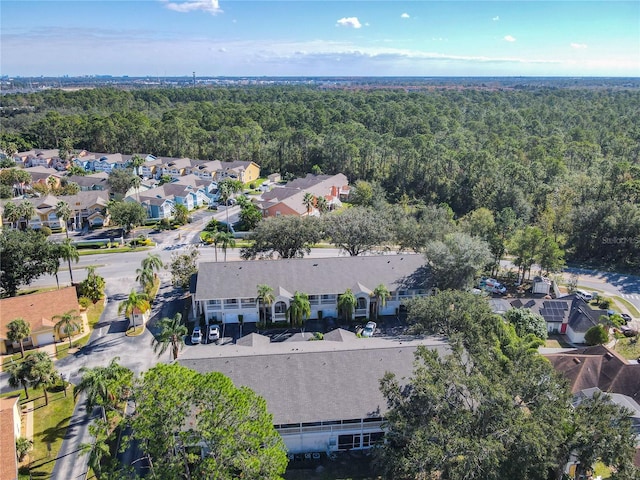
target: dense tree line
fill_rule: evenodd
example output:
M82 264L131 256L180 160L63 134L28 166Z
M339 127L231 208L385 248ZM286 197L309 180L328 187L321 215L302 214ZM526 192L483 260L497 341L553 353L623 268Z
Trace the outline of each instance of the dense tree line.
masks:
M414 300L407 306L414 333L443 334L450 340L451 350L447 356L425 348L418 349L413 376L408 381L387 373L380 384L391 410L386 416L387 425L386 442L376 452L376 460L386 479L502 479L553 480L563 478L563 468L573 454L579 462L575 478L587 474L597 460L612 469L612 479L638 479L638 471L633 465L635 438L628 411L612 402L606 394L586 398L574 407L567 383L536 350L542 342L536 335L535 319L511 318L511 324L493 314L487 302L472 293L445 291L433 296Z
M451 90L441 89L405 92L398 90L345 91L279 86L275 87L131 90L99 89L71 92L53 91L4 97L2 140L16 147L73 148L101 152L150 153L166 156L229 160L255 160L266 174L275 171L297 175L311 171L313 166L326 173L344 172L352 182L360 180L380 183L392 201L449 205L457 218L484 207L496 215L510 207L521 225L537 225L567 247L574 259L618 264L631 269L640 266L640 127L636 121L640 107L640 93L633 90L531 88L527 90Z

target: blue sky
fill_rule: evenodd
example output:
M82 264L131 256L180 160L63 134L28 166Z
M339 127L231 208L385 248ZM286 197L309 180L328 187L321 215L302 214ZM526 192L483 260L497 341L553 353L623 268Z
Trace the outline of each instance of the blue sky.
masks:
M0 0L0 74L12 76L71 75L190 76L194 70L198 76L320 76L324 75L377 76L413 75L420 76L640 76L640 1L605 1L439 1L340 1L298 0L294 1L204 0L44 0Z

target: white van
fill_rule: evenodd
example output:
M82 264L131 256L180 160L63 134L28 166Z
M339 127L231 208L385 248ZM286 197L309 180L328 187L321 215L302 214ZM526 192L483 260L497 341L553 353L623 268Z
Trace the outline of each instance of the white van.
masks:
M590 293L586 292L582 290L576 290L576 296L587 302L591 301L593 299L593 295Z

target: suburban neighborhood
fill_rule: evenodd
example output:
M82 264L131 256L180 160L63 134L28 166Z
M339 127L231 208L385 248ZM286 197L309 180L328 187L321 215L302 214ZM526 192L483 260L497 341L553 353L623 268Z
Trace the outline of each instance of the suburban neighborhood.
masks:
M581 80L459 79L450 82L413 79L352 79L248 81L224 86L199 84L194 71L192 82L146 87L147 83L7 94L0 115L7 124L0 134L0 480L95 478L353 480L409 479L494 480L636 480L640 474L640 277L638 273L640 174L633 122L616 120L633 117L637 81L595 80L585 88Z

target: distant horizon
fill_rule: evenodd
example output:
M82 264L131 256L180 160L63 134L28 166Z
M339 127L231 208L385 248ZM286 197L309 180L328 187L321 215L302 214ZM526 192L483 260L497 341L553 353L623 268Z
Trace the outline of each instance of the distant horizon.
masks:
M326 78L355 79L367 78L372 79L392 79L396 78L425 79L433 78L435 79L454 78L483 79L487 78L506 79L530 78L535 79L542 79L546 78L557 79L640 79L640 75L634 76L594 75L484 75L405 75L341 75L319 74L317 75L196 75L194 79L224 78L301 78L322 79ZM193 79L193 74L173 75L160 75L150 74L132 75L124 74L120 75L110 74L47 75L3 75L0 78L5 80L16 79L63 79L118 78L153 79L164 79L168 78L185 79Z
M88 72L105 72L97 75L170 78L201 72L199 77L366 77L377 76L402 77L575 77L634 78L640 75L640 1L574 1L566 0L544 1L430 0L408 1L301 0L297 1L261 0L91 0L2 0L0 39L0 73L10 76L39 77L86 76Z

